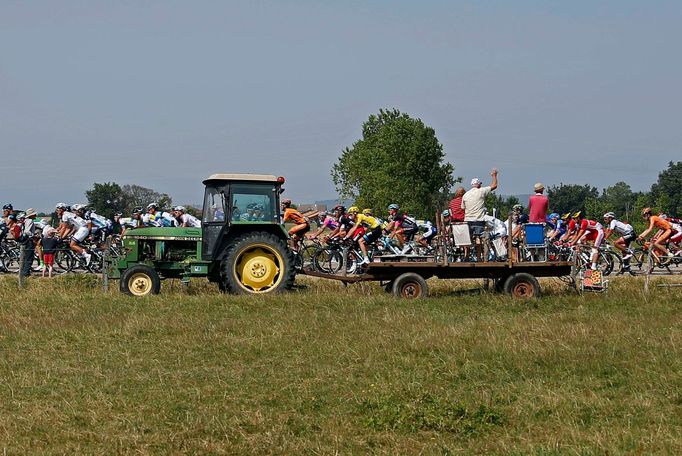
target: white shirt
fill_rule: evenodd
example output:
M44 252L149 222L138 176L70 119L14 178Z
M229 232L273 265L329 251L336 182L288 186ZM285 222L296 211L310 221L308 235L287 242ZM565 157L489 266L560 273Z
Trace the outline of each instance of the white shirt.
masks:
M484 219L489 230L493 235L498 236L507 236L507 225L502 221L494 217L485 214Z
M488 187L472 188L463 195L462 200L461 208L464 209L465 213L464 221L483 221L485 214L485 198L492 190L490 186L486 186Z
M617 220L613 219L610 223L608 229L612 231L616 230L615 231L623 235L627 234L634 233L633 227L629 224L626 224Z
M82 218L73 213L69 212L64 212L61 221L66 224L74 228L78 228L87 227L87 222Z
M184 225L191 227L201 227L201 222L195 217L190 214L184 213L180 216L181 225L186 226Z

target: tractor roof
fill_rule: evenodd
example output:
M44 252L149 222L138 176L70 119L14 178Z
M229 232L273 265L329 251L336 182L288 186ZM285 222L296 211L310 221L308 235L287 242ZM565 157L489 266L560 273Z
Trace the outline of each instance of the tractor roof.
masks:
M214 174L208 177L208 178L202 182L206 184L210 182L221 181L257 181L266 182L277 183L278 179L276 176L272 175L259 174L239 173L234 173L232 174Z

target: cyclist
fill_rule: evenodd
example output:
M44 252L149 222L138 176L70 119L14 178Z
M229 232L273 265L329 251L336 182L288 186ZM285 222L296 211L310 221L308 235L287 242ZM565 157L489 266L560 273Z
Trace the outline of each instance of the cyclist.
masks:
M672 224L666 220L658 216L653 216L651 208L647 207L642 210L642 217L649 222L649 227L636 238L642 242L655 228L658 229L657 233L650 239L653 247L653 254L657 250L666 256L670 256L670 252L666 246L666 242L671 236L673 232Z
M382 232L381 224L376 218L371 215L371 210L367 213L357 214L358 210L356 206L349 209L349 213L355 213L355 224L351 230L345 235L344 240L352 237L360 227L364 227L366 233L359 240L359 245L364 257L358 264L361 265L369 263L370 261L368 256L367 245L377 240L381 236Z
M130 218L120 218L119 220L121 227L121 237L130 229L141 228L145 226L143 219L143 215L144 211L141 207L137 207L133 209Z
M550 229L548 233L548 241L551 242L558 238L560 239L565 233L567 228L566 227L565 219L561 217L558 213L551 213L547 218L547 224Z
M2 219L4 222L8 232L4 235L9 239L13 239L14 237L12 230L10 228L12 224L10 222L10 216L14 215L13 209L13 205L10 203L8 203L3 206L3 214Z
M637 237L633 228L630 224L624 223L616 219L614 212L607 212L603 217L607 226L604 237L605 240L609 238L613 233L614 231L620 235L620 237L614 241L614 246L622 252L623 265L622 270L617 273L620 275L626 273L631 275L635 275L631 270L629 260L633 255L633 252L629 248L632 241L636 240Z
M284 212L282 220L282 223L292 222L295 225L287 232L291 238L290 246L296 250L296 245L310 229L310 225L308 221L301 212L291 207L292 203L291 199L282 199L281 205Z
M177 222L175 218L169 213L164 211L160 211L158 203L150 203L147 207L147 214L143 218L144 223L148 226L165 227L170 227L177 226Z
M577 232L569 243L569 247L581 242L591 242L593 243L591 251L591 269L596 271L599 250L598 250L604 238L603 226L598 222L591 220L585 219L581 211L577 211L573 216Z
M323 233L325 229L329 229L332 233L340 226L336 218L331 214L325 211L321 211L318 216L318 224L319 228L315 233L310 233L307 237L311 239L316 239Z
M437 233L437 229L430 221L426 220L416 220L417 230L421 235L417 237L416 242L425 248L429 248L431 242L434 238Z
M85 213L85 219L90 223L91 235L94 241L99 244L104 242L109 235L113 233L113 222L105 217L96 213L95 208L88 208Z
M337 228L332 231L329 235L327 235L326 239L333 239L338 236L339 237L344 237L347 232L354 226L354 217L350 214L346 212L346 208L342 205L338 205L333 209L333 213L338 222Z
M383 231L390 238L398 240L399 247L403 247L405 243L413 239L415 234L418 232L418 226L416 220L410 217L405 213L399 213L400 208L398 204L393 203L388 206L389 222Z
M70 209L65 203L58 203L56 206L56 214L60 221L58 229L58 237L64 239L70 235L72 236L69 246L72 251L85 259L86 264L90 264L91 258L90 253L84 248L80 244L89 234L88 224L85 220L69 210ZM78 211L80 205L74 205L74 209Z
M183 206L175 206L172 211L173 216L177 219L177 224L181 227L201 227L201 223L199 219L190 214L186 213L186 208Z

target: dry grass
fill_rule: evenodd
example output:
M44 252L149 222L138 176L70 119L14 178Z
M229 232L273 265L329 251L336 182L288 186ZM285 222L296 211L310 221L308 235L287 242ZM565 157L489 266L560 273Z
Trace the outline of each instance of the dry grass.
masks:
M433 298L413 302L395 300L374 283L345 287L333 282L302 278L303 289L277 297L220 296L211 285L197 282L186 292L179 283L165 282L162 295L144 299L128 298L113 290L105 294L91 277L66 277L51 281L34 280L21 292L10 278L0 278L0 441L8 454L73 453L197 454L290 453L462 453L536 454L675 453L682 451L682 331L680 312L682 289L655 289L645 296L640 279L614 281L608 295L576 295L556 281L543 281L543 298L528 302L476 291L476 282L431 281Z

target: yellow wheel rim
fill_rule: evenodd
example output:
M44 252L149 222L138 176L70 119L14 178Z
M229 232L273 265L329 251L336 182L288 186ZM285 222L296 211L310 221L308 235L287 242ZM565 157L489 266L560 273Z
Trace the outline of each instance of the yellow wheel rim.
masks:
M240 284L247 290L253 292L264 292L269 290L276 286L282 279L280 272L283 261L279 253L275 251L268 246L260 245L255 246L251 246L240 255L236 266L236 274L240 281Z
M144 273L134 273L128 280L128 288L133 295L138 296L143 296L148 294L152 291L153 283L151 277Z

